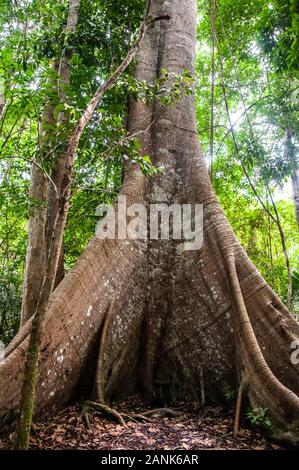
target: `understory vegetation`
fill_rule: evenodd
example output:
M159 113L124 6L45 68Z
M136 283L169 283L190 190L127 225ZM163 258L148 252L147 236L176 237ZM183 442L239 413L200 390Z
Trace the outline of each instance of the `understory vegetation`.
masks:
M299 82L298 77L298 44L299 14L297 0L246 0L239 2L232 0L199 0L196 89L197 93L197 122L203 150L215 191L234 230L251 259L271 286L285 302L289 301L293 315L299 315L299 232L295 214L291 180L297 171ZM51 91L51 81L56 73L50 65L55 57L60 57L64 48L71 50L71 83L62 90L67 97L63 106L53 88L52 101L55 116L66 112L69 121L49 130L48 152L41 165L48 178L55 156L97 88L127 53L143 13L143 2L139 0L81 1L77 34L65 33L67 6L66 0L51 2L37 0L12 2L1 1L0 12L0 252L0 337L6 345L19 329L23 277L28 232L27 223L35 201L29 199L30 169L40 148L42 111ZM97 220L96 209L99 204L112 202L122 183L124 161L130 159L138 161L150 179L153 172L149 156L140 155L138 136L129 135L126 126L128 95L149 100L167 85L167 78L153 90L131 78L132 65L121 77L115 87L107 92L81 138L77 154L70 207L64 238L64 265L66 272L73 265L94 233ZM169 101L161 104L167 106L183 92L179 84Z

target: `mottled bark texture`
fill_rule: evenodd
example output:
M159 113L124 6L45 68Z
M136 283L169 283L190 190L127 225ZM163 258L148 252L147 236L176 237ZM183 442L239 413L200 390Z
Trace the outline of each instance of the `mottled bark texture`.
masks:
M74 267L54 292L47 312L42 344L36 406L36 415L53 414L79 392L88 394L92 388L100 337L105 343L101 348L101 387L107 401L140 389L151 395L159 392L160 387L168 387L170 394L188 397L205 396L207 400L220 400L227 386L237 389L241 381L246 381L246 395L252 406L268 408L274 436L298 443L299 429L299 391L298 368L290 359L292 341L299 336L298 324L251 263L235 236L213 192L201 152L196 129L194 96L183 97L173 109L161 109L159 104L147 106L139 102L130 102L129 129L147 129L154 118L154 124L141 136L142 150L165 168L165 173L155 179L147 179L133 166L127 169L122 193L128 196L128 202L202 203L204 207L204 246L198 251L181 251L176 241L170 241L92 240ZM158 22L149 28L138 55L137 78L153 82L163 68L178 74L187 68L194 73L196 25L196 0L155 0L151 7L153 15L170 14L171 20ZM11 345L6 360L0 367L0 414L16 408L19 403L25 353L28 346L28 323ZM110 318L104 334L100 334L108 311Z
M42 284L46 266L46 236L45 231L47 215L47 210L46 203L48 187L48 180L42 169L44 161L47 145L55 122L52 103L48 102L43 113L42 120L40 127L40 149L35 157L35 161L39 166L32 164L29 197L30 197L29 208L28 238L23 289L21 317L20 327L22 327L35 311ZM49 88L52 85L48 83Z

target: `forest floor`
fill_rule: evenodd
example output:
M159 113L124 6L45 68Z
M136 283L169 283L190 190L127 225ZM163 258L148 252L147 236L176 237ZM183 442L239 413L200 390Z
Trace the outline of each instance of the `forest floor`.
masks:
M127 421L127 427L123 427L106 416L89 414L87 420L82 411L82 406L70 406L49 421L34 424L30 444L30 449L47 449L51 450L68 449L119 450L227 450L241 449L263 450L284 449L280 445L267 441L261 433L251 429L243 422L238 439L234 439L232 432L233 426L233 410L217 406L209 406L202 409L196 409L196 404L185 404L171 409L176 411L175 416L166 416L159 412L153 415L144 422ZM149 409L148 405L137 397L133 397L128 400L118 403L116 408L123 413L141 413ZM7 427L6 434L3 428L0 437L0 449L11 448L12 435Z

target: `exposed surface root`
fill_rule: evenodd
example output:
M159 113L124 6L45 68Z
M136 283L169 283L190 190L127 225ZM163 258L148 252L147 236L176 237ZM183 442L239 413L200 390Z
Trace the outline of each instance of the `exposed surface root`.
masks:
M105 393L104 388L105 384L104 375L104 359L106 343L107 334L109 329L109 327L113 318L113 307L114 303L111 302L105 316L100 342L97 365L96 370L95 385L97 396L97 402L104 403L105 401Z
M186 414L181 411L169 408L160 408L147 410L139 413L129 412L121 412L105 404L94 401L89 400L84 403L83 412L86 423L88 428L90 427L89 412L92 411L94 415L98 413L113 417L121 426L127 427L126 421L141 422L152 422L151 417L156 418L179 417Z
M127 426L121 413L120 413L113 408L109 407L108 405L92 401L86 401L84 405L84 410L86 414L86 412L87 408L92 409L111 416L116 419L119 423L120 424L125 427Z

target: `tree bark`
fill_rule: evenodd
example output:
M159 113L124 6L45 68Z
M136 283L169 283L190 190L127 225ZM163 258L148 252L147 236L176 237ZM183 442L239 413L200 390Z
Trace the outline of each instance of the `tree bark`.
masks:
M36 416L53 414L80 392L88 395L92 389L100 335L108 309L110 321L106 324L97 384L106 400L117 398L137 390L153 395L161 383L169 387L170 394L178 385L184 398L205 396L205 401L218 401L224 396L226 385L238 389L241 379L246 378L246 394L252 407L267 408L272 423L271 436L295 443L299 443L299 392L298 367L291 362L291 344L299 335L299 325L251 263L235 236L213 192L198 140L195 116L195 95L182 97L174 108L157 109L157 104L130 101L129 129L149 130L141 134L142 153L151 154L153 162L164 166L166 172L153 179L147 180L135 165L128 165L122 192L128 198L127 203L158 203L204 204L204 245L199 251L181 251L179 241L153 240L92 240L76 264L52 295L45 317L45 325L41 345L40 370L36 398ZM171 72L180 73L187 68L194 73L196 34L196 0L157 0L151 4L151 16L167 15L172 19L156 23L148 30L138 54L136 73L138 79L154 82L163 68ZM24 356L29 344L26 324L9 349L9 354L0 366L0 415L18 407L24 367Z
M4 88L3 90L4 86L2 89L2 82L0 85L0 118L1 118L3 110L4 110L6 102L5 97Z
M70 85L71 69L72 49L66 44L61 55L58 71L57 90L60 104L65 104L69 100L67 98ZM49 186L47 198L47 213L46 236L46 250L47 256L49 255L56 219L62 216L59 212L59 200L53 186ZM67 166L66 152L69 136L65 136L66 141L60 145L58 153L51 175L53 181L58 191L59 197L63 197L64 184L65 174L68 170ZM68 16L65 31L66 36L71 33L74 34L78 25L80 0L70 0L69 5ZM59 259L58 270L56 280L54 286L55 288L60 283L64 275L63 245ZM67 124L69 119L68 113L64 111L59 113L57 122Z
M292 183L293 197L295 213L296 218L298 227L299 229L299 170L297 169L293 171L292 178Z
M55 122L52 103L48 101L43 114L40 129L40 147L34 161L40 165L32 164L30 188L29 197L30 197L29 208L28 236L22 301L21 320L20 324L21 328L35 312L36 307L41 288L46 267L46 240L45 235L47 212L47 207L46 203L47 199L48 184L48 180L42 169L44 163L45 153L45 149L49 143ZM53 69L55 72L55 64L53 64Z

